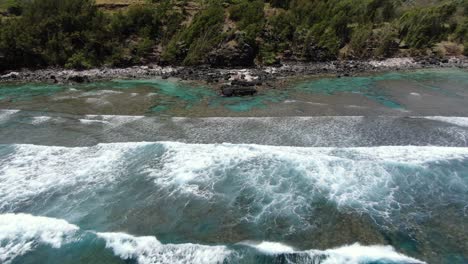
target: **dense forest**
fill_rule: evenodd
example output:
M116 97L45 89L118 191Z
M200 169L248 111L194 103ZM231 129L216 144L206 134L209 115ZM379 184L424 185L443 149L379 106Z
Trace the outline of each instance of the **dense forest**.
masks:
M56 66L81 69L99 66L110 66L119 67L153 62L165 65L186 65L209 64L215 66L226 66L273 65L285 61L323 61L339 59L361 59L428 55L435 56L458 55L468 52L468 0L433 1L422 5L415 1L389 0L203 0L196 1L180 0L153 0L130 5L125 8L106 10L91 0L18 0L9 2L0 18L0 70L24 67L39 67Z

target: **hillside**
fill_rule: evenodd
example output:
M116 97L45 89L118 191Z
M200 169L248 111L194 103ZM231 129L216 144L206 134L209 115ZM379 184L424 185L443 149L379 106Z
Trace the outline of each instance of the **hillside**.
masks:
M132 0L36 0L17 2L10 0L0 0L0 8L16 7L13 12L9 12L1 19L0 44L1 68L59 66L74 68L86 68L105 65L118 67L153 62L161 64L182 65L208 64L221 67L250 66L255 64L274 65L286 61L324 61L340 59L363 59L402 56L459 56L468 50L468 0L433 1L429 0L406 1L392 0L286 0L226 0L222 1Z

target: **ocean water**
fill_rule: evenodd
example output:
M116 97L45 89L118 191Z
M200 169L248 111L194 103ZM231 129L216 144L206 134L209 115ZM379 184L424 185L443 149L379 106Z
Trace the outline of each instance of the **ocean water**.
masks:
M352 93L362 95L387 107L394 108L405 108L398 99L387 93L379 84L385 82L393 81L397 83L402 81L423 89L435 91L449 97L462 97L466 93L466 89L456 90L445 89L445 86L460 87L468 87L468 75L465 71L456 69L438 70L422 70L406 72L390 72L382 74L377 74L373 76L341 77L343 78L322 78L310 81L303 82L297 85L296 89L301 92L318 93L329 95L333 95L339 93Z
M466 72L459 70L427 70L335 79L312 79L284 90L263 92L257 97L221 98L210 88L192 84L158 80L114 81L75 86L54 86L34 84L12 84L0 86L0 263L12 264L63 263L155 264L176 263L249 263L394 264L407 263L468 263L468 125Z
M14 144L0 146L0 212L1 259L9 263L61 263L72 255L71 263L119 263L119 259L143 263L308 263L413 263L423 262L402 254L417 255L428 246L442 260L454 257L466 262L465 248L454 241L445 241L445 248L438 248L439 236L453 236L463 241L467 234L452 229L466 229L466 206L468 202L468 148L432 147L310 148L228 144L191 144L168 142L149 143L114 143L72 148ZM376 243L413 237L412 248L396 244L397 250ZM443 230L434 229L433 223L449 218ZM341 241L342 247L325 248ZM350 226L343 225L342 221L349 221Z
M358 76L338 78L318 78L286 81L280 89L261 89L258 95L239 98L220 97L218 89L201 84L158 79L142 80L117 80L83 84L66 85L44 84L1 84L0 89L0 101L5 108L66 113L73 114L138 115L195 116L281 116L366 115L371 112L376 112L381 115L397 115L411 111L417 115L448 115L453 112L457 116L468 116L468 107L464 99L468 96L465 88L468 84L467 71L459 69L441 69L437 70L423 70L382 73L366 76Z

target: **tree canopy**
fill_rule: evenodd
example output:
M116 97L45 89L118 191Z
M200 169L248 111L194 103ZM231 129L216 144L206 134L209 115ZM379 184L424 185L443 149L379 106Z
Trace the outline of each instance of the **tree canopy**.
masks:
M408 5L406 1L392 0L227 0L220 1L208 0L191 1L185 0L169 0L149 1L145 4L133 5L123 10L112 12L99 9L93 0L38 0L22 1L18 0L13 2L7 11L9 15L0 17L0 53L3 57L0 68L36 67L57 66L75 68L87 68L104 65L121 66L155 61L164 63L192 65L206 63L207 54L223 45L232 45L233 41L248 45L254 50L257 63L272 64L279 58L312 61L330 60L340 57L364 58L393 56L403 47L413 50L429 50L443 40L468 45L468 0L447 0L431 6Z

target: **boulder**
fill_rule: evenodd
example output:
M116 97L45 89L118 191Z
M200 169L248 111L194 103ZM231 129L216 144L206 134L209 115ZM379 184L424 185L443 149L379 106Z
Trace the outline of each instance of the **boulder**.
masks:
M68 81L72 82L81 83L86 83L91 81L89 79L88 76L74 75L73 75L68 77Z
M249 87L254 86L258 84L257 82L253 82L244 80L234 79L236 80L232 80L231 83L232 86L236 86Z
M237 86L227 85L220 88L223 96L231 97L234 96L250 96L254 95L258 92L257 91L254 87L247 87Z

